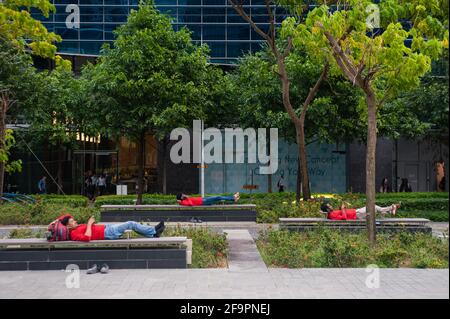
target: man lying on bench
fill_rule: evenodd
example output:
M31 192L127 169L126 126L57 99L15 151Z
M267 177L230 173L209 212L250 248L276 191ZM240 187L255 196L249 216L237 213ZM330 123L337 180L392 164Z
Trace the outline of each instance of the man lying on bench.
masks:
M132 230L143 236L151 238L160 236L165 229L164 222L160 222L156 227L143 225L133 221L129 221L124 223L103 225L104 224L95 224L95 219L93 216L88 220L87 224L78 224L76 220L70 215L66 215L58 219L69 231L70 236L70 240L75 241L105 240L111 240L120 239L126 230Z
M346 208L345 204L343 203L340 210L336 210L328 203L323 203L320 210L327 214L327 218L333 220L357 220L355 219L365 220L367 215L366 207L356 209ZM400 206L400 204L394 204L388 207L381 207L376 205L375 208L376 213L384 214L389 213L395 216L396 212Z
M187 195L181 193L176 195L177 202L181 205L186 206L195 206L212 205L218 203L216 202L224 201L228 201L237 202L240 198L240 196L239 191L232 196L216 196L201 198L203 197L191 197Z

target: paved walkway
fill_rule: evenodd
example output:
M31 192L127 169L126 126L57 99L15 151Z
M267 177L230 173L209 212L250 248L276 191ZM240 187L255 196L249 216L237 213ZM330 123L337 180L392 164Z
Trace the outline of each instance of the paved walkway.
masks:
M232 229L224 231L227 235L227 241L229 246L228 267L231 272L240 271L258 272L259 271L267 271L267 267L262 259L255 243L252 237L248 231L244 229Z
M242 271L222 269L188 270L113 270L108 274L87 275L83 272L79 275L80 288L67 288L65 283L68 273L61 271L0 272L0 298L161 298L165 299L180 298L206 298L210 299L227 298L252 298L259 299L274 298L336 298L340 299L355 298L449 298L449 270L387 269L380 270L380 281L379 288L367 288L366 283L368 273L363 269L269 269L265 271Z
M77 274L60 271L28 271L0 272L0 298L161 298L165 299L180 298L230 299L235 298L265 299L292 298L334 298L339 299L382 298L434 298L449 299L449 270L393 269L384 269L368 272L364 269L283 269L267 268L262 260L254 242L253 237L263 225L229 225L215 225L217 229L226 232L229 245L229 267L225 269L150 270L113 270L108 274L86 275L84 271ZM79 282L79 288L67 288L67 283Z

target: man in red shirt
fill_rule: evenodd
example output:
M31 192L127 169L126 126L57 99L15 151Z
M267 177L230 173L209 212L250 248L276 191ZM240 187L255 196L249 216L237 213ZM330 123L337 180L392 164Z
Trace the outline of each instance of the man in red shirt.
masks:
M59 219L63 225L67 226L70 234L70 239L73 241L108 240L120 239L126 230L132 230L146 237L152 238L153 237L160 237L165 228L164 222L160 222L156 227L143 225L133 221L129 221L124 223L103 225L104 224L95 224L95 219L93 216L88 220L87 224L78 224L76 220L70 215L64 215Z
M187 206L194 206L211 205L221 201L228 201L237 202L240 198L240 196L239 191L232 196L216 196L201 198L203 197L191 197L187 195L183 194L177 194L176 199L177 197L177 201L180 205Z
M366 210L366 206L358 209L352 209L346 208L345 204L343 203L340 210L335 210L329 203L325 203L321 205L321 210L327 214L327 218L333 220L353 220L360 219L365 220L367 215ZM376 205L375 208L376 212L383 214L389 213L395 216L397 210L400 206L400 204L394 204L388 207L381 207Z

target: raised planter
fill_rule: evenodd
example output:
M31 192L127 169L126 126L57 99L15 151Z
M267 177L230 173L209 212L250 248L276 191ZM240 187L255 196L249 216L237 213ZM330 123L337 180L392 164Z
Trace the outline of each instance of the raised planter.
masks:
M331 220L323 218L280 218L279 223L280 229L285 229L293 231L305 231L323 228L350 231L361 231L366 230L366 221L362 220ZM376 227L378 232L388 232L392 233L404 231L413 232L413 233L418 232L432 234L432 228L427 224L431 221L427 219L417 218L388 218L376 220Z
M140 222L157 222L161 221L172 222L190 222L194 217L206 222L256 222L257 213L256 210L256 205L251 204L239 205L216 205L194 206L166 205L101 205L101 222L124 222L130 220Z
M111 269L126 269L175 268L187 268L187 264L191 264L192 250L192 242L185 237L164 237L162 238L146 238L115 240L102 240L86 242L67 241L55 242L48 242L43 239L14 239L0 240L0 270L58 270L65 269L69 265L76 265L81 269L88 269L94 264L100 265L104 263L108 264Z

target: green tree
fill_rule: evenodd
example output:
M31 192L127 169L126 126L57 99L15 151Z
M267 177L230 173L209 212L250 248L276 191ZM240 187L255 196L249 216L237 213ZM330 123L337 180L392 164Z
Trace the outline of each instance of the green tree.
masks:
M92 90L93 110L104 133L111 137L124 136L138 145L138 203L142 203L145 150L145 136L149 133L161 138L166 136L168 129L176 127L190 126L192 119L202 119L204 115L203 106L205 93L208 89L204 82L207 73L207 47L196 47L191 41L190 32L186 29L174 32L169 18L157 12L152 1L144 1L140 3L138 11L132 10L126 23L115 31L116 39L113 46L104 48L98 64L86 70L84 75L89 79Z
M35 54L40 56L52 58L55 54L56 48L53 43L61 41L61 37L52 32L49 32L41 22L31 17L30 10L35 9L39 12L41 12L43 16L48 17L50 12L56 11L54 6L49 0L4 0L0 2L0 38L9 41L22 50L29 49Z
M18 165L8 165L8 154L14 140L11 134L6 129L6 119L7 113L13 105L21 102L17 98L26 82L24 78L29 75L32 69L29 57L24 56L26 51L30 51L34 54L44 57L53 58L56 52L56 48L53 43L62 39L54 33L50 32L38 21L32 18L30 12L32 8L37 10L47 17L51 11L55 11L55 7L47 0L1 0L0 5L0 66L1 70L0 77L0 153L2 154L0 158L0 195L3 191L3 185L5 166L6 164L6 169L11 171L12 167L18 169Z
M237 69L230 76L235 86L234 91L237 97L237 102L241 125L248 127L277 127L284 138L291 142L295 142L296 138L295 128L283 105L280 80L273 70L276 66L276 62L269 50L265 49L252 55L245 56L240 62ZM360 95L340 74L330 74L321 87L309 108L304 128L306 145L317 141L333 143L345 143L359 137L361 131L364 127L360 120L359 101ZM298 101L308 95L308 91L314 84L321 72L321 66L316 64L300 49L295 48L286 60L287 71L291 78L290 94L292 101ZM297 184L300 184L300 174L297 174ZM272 183L270 176L268 180L269 190ZM296 109L296 113L300 114L300 109Z
M336 2L339 8L321 5L310 12L305 22L298 21L293 16L283 21L282 34L296 43L306 45L312 54L332 56L336 64L349 81L364 92L367 110L366 190L369 238L371 243L375 244L376 238L375 215L375 156L377 136L377 113L382 106L401 92L409 90L417 86L421 77L430 70L432 59L438 58L444 46L448 46L448 18L440 12L444 7L448 7L448 0L419 1L381 1L377 7L374 1L351 0L344 3ZM279 1L287 4L295 12L302 10L302 1ZM379 9L381 29L375 29L376 13ZM403 24L398 21L409 21Z
M0 196L3 191L4 171L11 173L14 171L20 171L20 161L12 162L9 161L10 150L13 146L15 141L12 131L6 129L6 121L7 115L14 115L20 110L19 105L28 99L26 92L30 92L31 86L34 81L34 69L32 66L32 62L30 57L21 51L11 43L0 38Z
M318 55L315 59L316 63L321 66L321 71L316 80L309 89L306 95L301 99L302 103L296 103L291 96L291 90L292 80L287 68L288 60L296 44L292 41L292 37L284 37L284 39L279 37L275 23L275 14L273 9L274 1L270 0L265 0L265 6L267 10L268 24L269 24L268 31L263 30L261 26L254 21L245 6L249 4L244 0L229 0L229 2L240 16L249 23L253 30L264 40L268 47L276 62L276 66L273 71L278 75L281 85L282 99L284 108L294 125L296 132L296 140L298 148L299 164L299 173L302 183L303 199L308 201L311 197L311 193L309 183L309 177L307 165L307 160L305 136L305 121L307 112L322 84L328 77L330 68L329 57L324 55ZM309 1L297 1L303 5L303 10L308 8ZM297 184L297 200L299 200L300 194L300 188Z
M64 192L63 187L63 164L65 157L65 151L76 148L77 133L84 132L82 129L83 117L82 113L87 105L84 100L85 94L82 89L82 80L75 77L73 73L69 62L58 57L57 56L55 69L48 71L44 71L37 74L37 83L36 88L30 97L32 101L24 111L27 121L30 125L27 135L32 137L32 143L37 144L44 142L56 148L58 153L57 162L57 170L56 177L58 194Z

